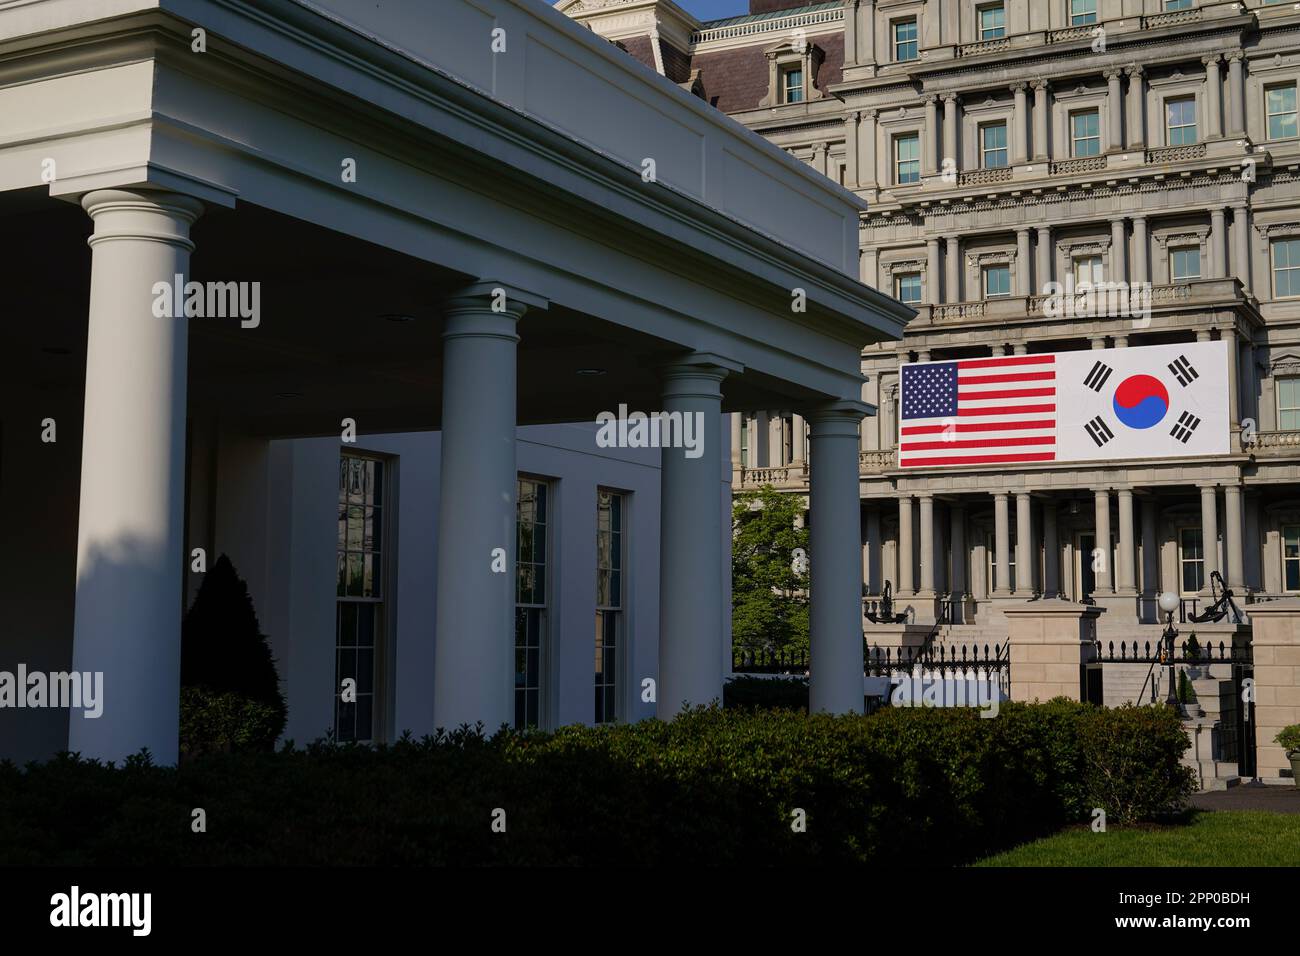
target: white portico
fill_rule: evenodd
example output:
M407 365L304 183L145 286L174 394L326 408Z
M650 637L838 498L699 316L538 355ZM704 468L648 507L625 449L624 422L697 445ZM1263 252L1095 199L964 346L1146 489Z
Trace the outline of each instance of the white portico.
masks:
M856 281L859 200L535 0L386 4L376 11L341 1L52 0L0 8L0 217L7 232L30 240L6 251L6 284L20 321L0 327L9 372L0 385L0 489L12 499L24 467L41 476L43 502L4 525L0 665L104 671L106 706L99 720L48 712L1 716L0 753L38 738L115 761L146 746L162 763L176 760L180 622L191 548L213 544L196 529L221 528L258 604L269 590L298 587L291 554L281 562L266 545L258 513L211 503L231 489L231 449L272 439L336 435L345 419L369 434L441 429L436 620L428 621L434 672L432 710L437 725L509 723L514 614L517 425L587 421L618 406L703 414L703 455L662 450L658 671L658 714L719 697L728 647L725 412L793 407L811 422L813 553L813 705L842 712L862 707L856 423L873 410L860 403L862 347L899 334L912 311ZM226 316L157 317L152 304L180 276L185 283L259 282L258 322ZM39 441L44 419L59 421L57 444ZM297 680L292 648L280 662L286 683ZM40 537L41 561L12 545Z

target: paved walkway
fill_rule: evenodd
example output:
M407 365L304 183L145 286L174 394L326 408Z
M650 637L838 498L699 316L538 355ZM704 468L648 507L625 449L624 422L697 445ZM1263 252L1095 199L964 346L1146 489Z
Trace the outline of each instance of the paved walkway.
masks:
M1300 814L1300 789L1293 786L1280 786L1244 784L1227 790L1198 793L1189 798L1191 805L1202 810L1259 810L1280 813Z

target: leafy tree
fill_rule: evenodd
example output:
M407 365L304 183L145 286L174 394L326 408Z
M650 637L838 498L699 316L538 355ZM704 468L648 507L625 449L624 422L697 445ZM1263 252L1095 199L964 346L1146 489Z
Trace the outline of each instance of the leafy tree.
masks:
M733 648L749 650L786 650L798 652L808 650L809 616L807 589L809 536L807 528L795 527L795 519L802 514L803 500L801 496L780 493L770 486L738 495L733 501L733 551L732 556ZM801 548L803 561L796 561Z

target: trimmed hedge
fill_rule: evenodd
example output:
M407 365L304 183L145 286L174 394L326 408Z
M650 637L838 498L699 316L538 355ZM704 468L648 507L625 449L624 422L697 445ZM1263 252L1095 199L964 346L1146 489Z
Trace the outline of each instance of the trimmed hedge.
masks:
M753 865L893 862L918 866L962 863L1088 818L1098 805L1115 824L1177 811L1192 785L1177 760L1188 745L1176 715L1164 707L1102 709L1061 700L1039 705L1005 704L997 718L981 719L975 710L886 709L868 718L701 708L674 719L600 728L569 727L552 734L501 732L490 738L469 730L376 748L314 744L307 749L206 755L178 768L157 768L136 757L117 769L65 755L43 764L0 766L0 861L22 864L716 864ZM191 833L192 809L206 810L207 833ZM796 807L806 812L807 832L795 833L790 824ZM506 810L506 833L491 831L495 808Z

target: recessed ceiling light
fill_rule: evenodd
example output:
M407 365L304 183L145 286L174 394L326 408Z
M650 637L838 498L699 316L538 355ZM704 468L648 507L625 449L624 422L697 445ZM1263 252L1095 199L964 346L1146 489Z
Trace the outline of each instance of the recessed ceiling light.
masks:
M575 371L575 374L587 376L598 376L606 374L606 370L599 368L580 368Z
M380 315L380 317L390 322L405 323L414 321L414 316L408 314L398 313L388 313Z
M277 392L276 397L280 399L293 399L302 397L303 393L294 391Z
M43 347L41 351L46 354L58 356L66 356L72 354L72 350L65 347L54 347Z

